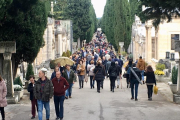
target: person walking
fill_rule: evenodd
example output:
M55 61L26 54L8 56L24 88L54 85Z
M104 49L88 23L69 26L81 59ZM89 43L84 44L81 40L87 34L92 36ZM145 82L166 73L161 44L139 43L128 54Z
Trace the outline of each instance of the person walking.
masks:
M146 82L148 93L148 100L151 101L152 101L153 87L154 83L156 87L156 81L154 72L152 67L150 65L148 66L147 67L147 68L145 72L144 71L144 76L146 76Z
M56 77L56 72L59 71L59 67L55 67L54 71L51 76L51 79L49 80L51 80Z
M79 81L79 89L83 88L84 81L85 73L85 66L83 64L83 60L80 60L78 66L77 65L77 70Z
M108 72L109 69L111 65L111 58L109 58L107 63L106 64L106 68L105 66L106 70L106 74L108 74ZM107 75L107 77L108 76L110 75Z
M117 88L119 88L120 84L120 82L122 71L121 67L118 65L118 61L116 61L115 64L118 71L117 74L118 72L117 77Z
M116 66L115 67L115 62L113 62L115 61L111 62L111 66L108 71L110 78L110 88L113 93L114 91L115 85L115 81L117 78L118 74L118 70Z
M95 77L94 80L96 80L97 84L97 92L100 93L100 83L104 80L105 74L105 69L101 66L101 62L99 61L98 60L97 65L94 70Z
M56 79L55 77L52 81L52 83L54 87L54 100L56 115L57 116L56 120L63 120L63 116L64 118L63 114L64 110L63 106L65 97L65 92L69 87L69 85L67 81L64 77L62 77L60 72L58 72L60 71L56 72Z
M6 94L7 96L7 89L5 81L3 80L1 76L0 77L0 108L2 119L3 120L5 120L5 114L4 107L8 106L7 105Z
M126 71L126 76L127 88L129 87L130 88L129 84L130 84L129 78L130 72L130 68L131 68L133 64L133 60L131 59L130 58L128 64L125 69Z
M67 81L69 85L69 87L66 91L66 93L65 98L67 99L69 98L67 97L72 98L72 87L74 83L75 77L76 77L72 69L70 69L70 65L66 65L66 69L63 75L63 76Z
M137 63L137 67L140 71L141 69L141 73L143 84L145 84L144 79L144 71L146 67L145 62L140 55L138 62Z
M64 67L61 66L60 61L58 64L59 70L61 73L62 75L64 71Z
M50 116L50 104L49 104L51 97L52 99L54 88L53 90L53 85L51 81L45 76L45 71L42 71L42 69L39 73L39 78L34 87L34 91L33 91L35 99L37 99L38 109L38 114L39 120L42 120L43 118L43 104L46 110L46 120L49 120Z
M92 64L88 65L87 70L88 72L89 70L90 81L90 85L91 89L94 88L94 82L93 78L94 76L94 72L93 72L95 67L94 62L92 59L90 63Z
M134 71L136 75L137 76L134 75L132 71L130 69L129 81L130 79L131 89L131 93L132 97L131 100L133 100L134 98L134 92L135 92L135 101L138 101L137 97L138 95L138 90L139 82L137 78L136 77L136 76L140 79L141 81L141 72L137 67L136 69L136 64L133 64L133 68L132 68ZM135 90L134 89L135 86Z
M31 108L31 111L32 115L31 119L34 119L36 115L36 108L38 112L37 99L35 99L33 91L34 91L34 87L36 82L35 79L36 78L32 75L31 74L29 78L31 83L28 85L28 92L30 92Z

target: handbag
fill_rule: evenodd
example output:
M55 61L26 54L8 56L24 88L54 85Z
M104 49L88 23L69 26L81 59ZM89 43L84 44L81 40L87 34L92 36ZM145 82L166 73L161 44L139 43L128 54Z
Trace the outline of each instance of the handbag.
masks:
M100 70L98 70L93 77L93 80L95 80L95 76L98 72Z
M158 87L156 86L154 86L154 94L157 94L158 92Z
M127 76L128 74L124 72L123 77L123 78L127 78Z

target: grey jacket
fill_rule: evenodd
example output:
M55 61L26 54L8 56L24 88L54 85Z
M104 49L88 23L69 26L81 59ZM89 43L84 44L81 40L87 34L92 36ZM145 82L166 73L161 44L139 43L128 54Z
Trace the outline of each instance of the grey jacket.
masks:
M49 98L52 98L54 90L53 86L52 81L50 81L47 77L45 81L44 89L42 89L41 84L41 79L38 79L38 80L35 85L34 88L34 95L35 99L45 101L43 102L47 102L51 99Z

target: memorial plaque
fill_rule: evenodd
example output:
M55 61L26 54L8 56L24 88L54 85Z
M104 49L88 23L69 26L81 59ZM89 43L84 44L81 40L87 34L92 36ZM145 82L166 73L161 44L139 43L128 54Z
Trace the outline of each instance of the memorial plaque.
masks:
M0 42L0 53L16 53L16 42L12 41L2 41L4 42Z

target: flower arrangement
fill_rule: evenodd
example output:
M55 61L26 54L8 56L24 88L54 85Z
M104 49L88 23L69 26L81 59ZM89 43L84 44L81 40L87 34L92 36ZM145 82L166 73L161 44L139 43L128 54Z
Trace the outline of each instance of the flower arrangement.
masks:
M13 85L14 89L14 91L21 91L23 88L19 85Z
M156 71L154 72L156 76L157 75L164 75L166 74L162 71L165 69L165 65L160 63L159 62L156 66Z
M153 73L155 73L155 75L164 75L165 73L163 71L157 70Z

